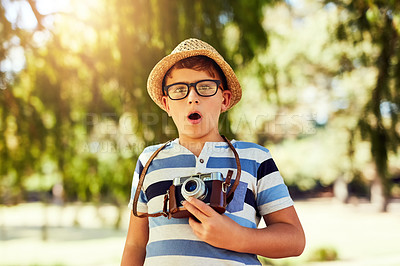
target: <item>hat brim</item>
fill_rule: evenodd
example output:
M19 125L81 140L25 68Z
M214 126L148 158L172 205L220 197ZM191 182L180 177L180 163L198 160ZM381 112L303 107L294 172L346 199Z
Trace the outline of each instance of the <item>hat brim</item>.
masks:
M218 54L209 50L203 49L196 49L198 50L183 51L166 56L156 64L149 75L147 82L147 89L150 96L153 101L162 109L166 111L164 106L162 102L163 92L162 87L162 83L167 71L176 63L181 60L189 57L201 55L209 57L217 63L223 72L226 78L228 89L231 91L232 95L230 103L227 109L229 110L231 108L240 101L242 93L240 84L233 70L227 62Z

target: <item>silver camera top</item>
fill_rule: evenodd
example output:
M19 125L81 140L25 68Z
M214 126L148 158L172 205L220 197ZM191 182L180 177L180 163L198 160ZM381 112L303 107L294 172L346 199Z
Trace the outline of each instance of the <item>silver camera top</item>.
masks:
M187 179L192 178L197 178L203 180L204 182L207 181L211 181L215 180L224 181L224 179L222 173L218 172L213 172L209 173L199 174L183 177L177 177L173 179L173 185L176 186L183 184Z

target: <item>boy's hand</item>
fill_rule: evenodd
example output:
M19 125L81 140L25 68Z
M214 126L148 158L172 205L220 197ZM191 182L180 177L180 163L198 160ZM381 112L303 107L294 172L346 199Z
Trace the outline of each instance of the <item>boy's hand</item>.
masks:
M228 217L220 214L213 209L202 201L195 198L190 198L189 200L183 203L184 207L194 216L199 220L197 221L192 217L189 218L189 224L194 232L196 236L205 242L213 246L226 249L230 249L230 244L236 244L233 242L240 241L236 238L240 236L240 225Z
M304 251L305 239L303 229L293 206L268 214L263 216L268 227L260 229L243 227L225 215L220 214L203 202L194 198L192 198L183 204L186 209L201 222L196 221L193 217L189 217L189 224L197 237L207 243L216 247L243 253L248 253L261 255L265 257L278 258L300 255Z

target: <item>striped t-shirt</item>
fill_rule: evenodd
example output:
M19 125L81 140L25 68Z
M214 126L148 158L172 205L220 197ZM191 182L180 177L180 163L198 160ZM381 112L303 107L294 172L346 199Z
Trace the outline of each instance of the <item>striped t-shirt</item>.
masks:
M242 170L239 184L235 191L233 199L229 204L224 214L242 226L256 228L262 216L288 207L293 205L289 192L267 148L251 143L232 140L232 144L238 152ZM175 139L164 148L152 162L147 172L138 204L138 212L149 213L157 213L162 211L164 195L171 185L174 177L183 177L200 173L221 172L225 178L229 169L234 170L233 179L236 175L236 164L234 155L226 142L206 142L198 158L187 149L179 144L179 139ZM256 255L239 253L214 247L198 239L189 225L187 218L171 219L161 216L155 218L149 217L149 239L146 249L146 258L145 265L260 265ZM154 145L146 148L139 157L133 178L131 196L129 207L132 208L133 200L139 178L144 166L151 155L161 145Z

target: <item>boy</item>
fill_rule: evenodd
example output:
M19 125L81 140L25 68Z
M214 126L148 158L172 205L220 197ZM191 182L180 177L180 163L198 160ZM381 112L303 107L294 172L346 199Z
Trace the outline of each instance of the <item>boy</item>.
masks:
M195 39L188 39L179 44L171 54L163 58L153 69L149 76L147 87L150 96L173 120L178 130L179 138L167 144L151 161L150 157L161 145L147 147L139 157L133 180L130 207L137 207L140 216L150 216L140 218L131 214L128 232L121 265L258 265L257 255L273 258L278 258L301 255L305 245L304 233L286 186L268 150L256 144L232 140L232 149L218 132L218 120L221 113L233 107L241 99L241 88L235 74L231 68L213 47L202 41ZM194 216L188 218L173 218L155 215L163 212L164 198L174 178L214 172L221 172L225 178L229 170L233 170L240 181L225 212L221 214L201 200L194 197L188 197L181 205ZM133 200L143 168L150 161L138 200ZM268 227L260 229L256 228L262 216ZM235 164L233 148L240 159L241 169Z

